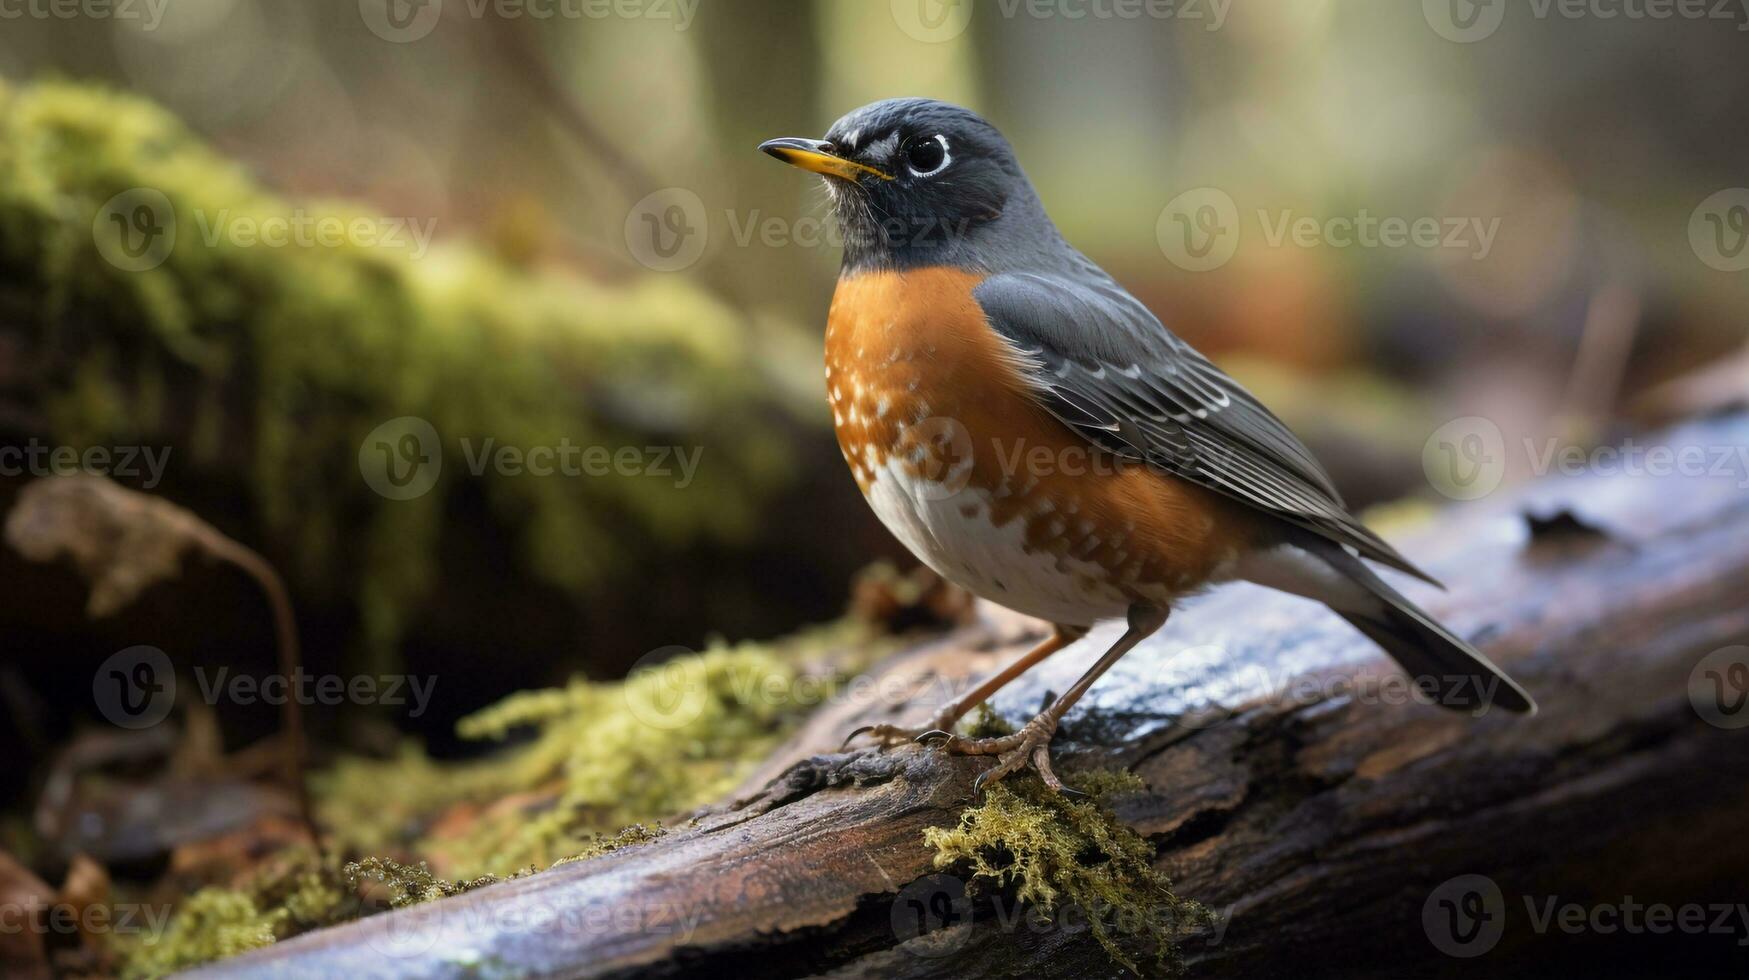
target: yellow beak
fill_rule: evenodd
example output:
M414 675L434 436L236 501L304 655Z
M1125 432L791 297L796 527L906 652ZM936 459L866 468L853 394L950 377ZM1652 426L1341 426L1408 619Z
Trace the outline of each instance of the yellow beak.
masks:
M893 176L875 168L828 152L830 144L820 141L797 138L779 138L761 143L759 149L782 161L802 169L854 182L862 175L869 175L884 180L893 180Z

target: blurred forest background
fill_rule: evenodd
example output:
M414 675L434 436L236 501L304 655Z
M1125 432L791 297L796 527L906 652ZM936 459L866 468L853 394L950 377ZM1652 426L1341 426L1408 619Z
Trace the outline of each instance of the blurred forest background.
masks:
M764 137L820 134L837 115L872 99L921 93L973 106L1005 131L1067 237L1148 302L1167 324L1254 384L1329 461L1345 491L1362 505L1429 491L1419 464L1423 440L1446 419L1483 414L1515 436L1605 432L1635 393L1743 345L1749 281L1698 259L1688 233L1698 204L1744 181L1749 135L1740 122L1749 86L1740 24L1711 20L1536 17L1515 8L1491 35L1463 44L1439 33L1437 4L1181 3L1166 17L1062 14L1080 5L788 2L630 4L620 17L583 3L379 5L174 0L107 17L14 17L0 30L0 72L14 99L50 80L101 86L155 102L241 171L223 179L318 214L332 201L432 230L431 249L383 249L433 312L475 329L450 378L417 310L332 312L323 296L283 302L277 339L229 337L269 286L252 282L205 323L190 300L176 341L134 332L173 293L208 289L180 260L230 200L188 163L172 176L219 197L182 227L177 260L144 274L98 269L87 244L78 274L148 291L128 319L6 330L0 353L0 418L7 440L172 447L160 493L262 551L293 583L313 670L393 663L442 677L422 726L441 743L452 719L499 694L571 675L615 676L657 646L774 635L837 614L855 568L883 555L909 565L841 473L817 379L823 320L837 262L818 187L752 150ZM469 476L457 440L552 445L567 434L576 443L700 448L698 480L678 491L661 479ZM8 564L8 659L29 663L50 649L78 685L94 661L165 626L120 619L92 628ZM1492 248L1342 247L1270 242L1270 222L1362 215L1499 220ZM437 422L448 466L437 490L412 503L372 495L347 453L377 424L407 414ZM1162 209L1185 190L1217 187L1236 203L1242 233L1232 260L1209 272L1183 269L1161 250ZM189 659L270 661L243 594L184 611ZM655 271L637 240L640 201L668 187L696 194L683 268ZM146 180L148 160L74 159L99 203ZM25 250L11 240L9 308L30 304ZM255 247L259 264L298 249Z
M1423 445L1448 420L1481 415L1519 439L1614 439L1657 414L1661 384L1744 351L1749 275L1740 270L1749 199L1716 196L1749 182L1749 38L1738 21L1542 15L1512 4L1494 30L1468 41L1452 16L1468 2L1181 1L1165 16L1114 15L1125 4L870 2L481 2L141 0L107 14L0 19L0 445L169 447L161 483L148 488L258 551L287 579L312 673L406 672L437 678L427 712L314 710L321 739L387 750L399 729L453 755L455 720L513 692L584 676L616 679L650 650L780 636L842 614L857 571L878 558L913 565L862 503L832 441L820 378L822 327L838 261L817 183L755 152L763 138L819 135L840 114L876 98L922 94L972 106L1005 131L1064 233L1184 336L1253 386L1328 462L1351 503L1444 502L1422 469ZM0 548L0 682L7 741L37 764L90 710L92 670L115 651L148 642L186 664L271 671L274 639L259 589L237 576L148 586L141 602L92 620L80 576ZM507 446L670 446L699 455L695 479L470 474L467 455L488 438ZM429 492L401 501L373 490L364 457L377 427L408 415L431 423L444 463ZM1280 221L1366 216L1498 227L1489 239L1428 247L1271 239ZM164 194L177 219L175 248L142 272L105 261L103 210L141 187ZM1172 202L1212 187L1234 204L1239 232L1230 260L1200 271L1173 244ZM321 214L405 229L396 242L262 246L213 225ZM276 729L279 716L258 706L227 713L225 737L238 745ZM24 792L35 765L6 766L7 796ZM0 477L0 505L9 509L29 474Z

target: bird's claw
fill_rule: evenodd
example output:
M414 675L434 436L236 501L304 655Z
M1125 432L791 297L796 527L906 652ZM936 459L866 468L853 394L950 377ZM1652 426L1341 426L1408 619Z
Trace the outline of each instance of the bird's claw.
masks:
M922 729L902 727L890 724L879 724L865 725L854 730L846 737L840 747L840 751L845 751L853 740L860 736L867 734L877 740L880 748L885 749L905 742L912 741L926 744L937 739L951 740L954 736L947 730L939 719Z
M940 743L949 753L957 755L997 755L997 764L978 775L973 784L973 796L979 796L989 784L1030 765L1038 774L1047 787L1071 799L1087 799L1089 795L1064 784L1053 771L1048 748L1056 730L1055 720L1041 714L1020 730L1010 735L979 739L966 739L942 730L926 731L915 738L920 743Z

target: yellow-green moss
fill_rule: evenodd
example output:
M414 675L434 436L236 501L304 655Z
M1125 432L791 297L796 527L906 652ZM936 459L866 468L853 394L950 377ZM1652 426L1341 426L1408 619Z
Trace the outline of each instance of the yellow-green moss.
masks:
M191 895L178 906L171 923L162 936L144 941L126 959L125 975L132 977L158 977L272 944L289 914L285 909L262 911L252 896L242 891L222 888L205 888Z
M974 882L982 880L1001 888L1011 888L1016 899L1048 913L1067 904L1085 916L1098 942L1117 962L1140 974L1136 957L1139 946L1152 946L1154 966L1164 973L1176 965L1175 939L1212 922L1212 915L1202 905L1175 896L1169 879L1153 867L1154 845L1123 824L1103 803L1113 795L1142 790L1142 780L1128 772L1099 770L1075 774L1067 782L1094 797L1089 801L1070 801L1031 777L1013 777L988 786L983 804L967 809L956 828L926 828L924 841L934 849L937 868L968 867Z
M839 682L888 645L857 624L847 621L816 628L775 643L743 643L680 656L636 671L623 682L594 682L580 678L561 688L524 692L460 721L461 735L482 740L521 734L525 739L484 761L437 763L412 746L391 762L347 759L319 780L317 795L322 819L357 853L411 853L428 860L447 876L468 878L549 864L591 850L601 834L693 809L732 791L809 713L835 694ZM478 808L447 828L430 826L437 811L469 803Z
M117 952L128 977L157 977L267 945L293 935L358 917L364 910L333 864L321 860L311 851L300 849L277 856L239 887L206 887L179 902L163 934L117 937Z
M767 383L752 323L680 278L649 276L614 285L516 267L445 232L430 250L363 244L244 245L211 229L295 218L382 221L367 208L341 202L286 200L261 188L242 168L212 151L169 114L139 98L79 84L46 82L20 87L0 83L0 314L28 337L30 351L76 353L69 379L41 393L51 438L63 443L173 445L172 471L241 479L255 520L298 565L283 570L314 593L346 588L356 598L370 650L392 649L411 609L432 584L447 492L469 476L461 440L515 447L681 445L705 450L689 487L659 477L479 477L494 519L537 577L574 594L696 538L734 540L751 531L758 508L789 471L784 419L813 418L785 386ZM359 473L359 447L377 424L408 414L425 419L438 431L444 464L436 488L415 500L389 501L372 493ZM98 248L107 201L137 187L161 192L174 211L175 243L160 266L131 272L105 261Z
M464 881L451 881L433 876L427 864L408 865L382 858L372 857L349 863L343 869L344 881L355 890L367 881L377 881L388 887L390 908L398 908L457 895L507 879L498 875L484 875ZM531 873L535 869L530 868L523 873Z

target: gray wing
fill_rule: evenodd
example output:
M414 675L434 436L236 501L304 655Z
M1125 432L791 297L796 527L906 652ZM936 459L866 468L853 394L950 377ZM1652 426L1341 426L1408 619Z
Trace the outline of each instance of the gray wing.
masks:
M1287 427L1247 391L1189 345L1169 332L1147 309L1090 262L1073 277L1009 272L987 278L973 292L991 325L1016 347L1044 407L1089 440L1115 453L1146 462L1434 584L1438 585L1350 515L1327 473Z

